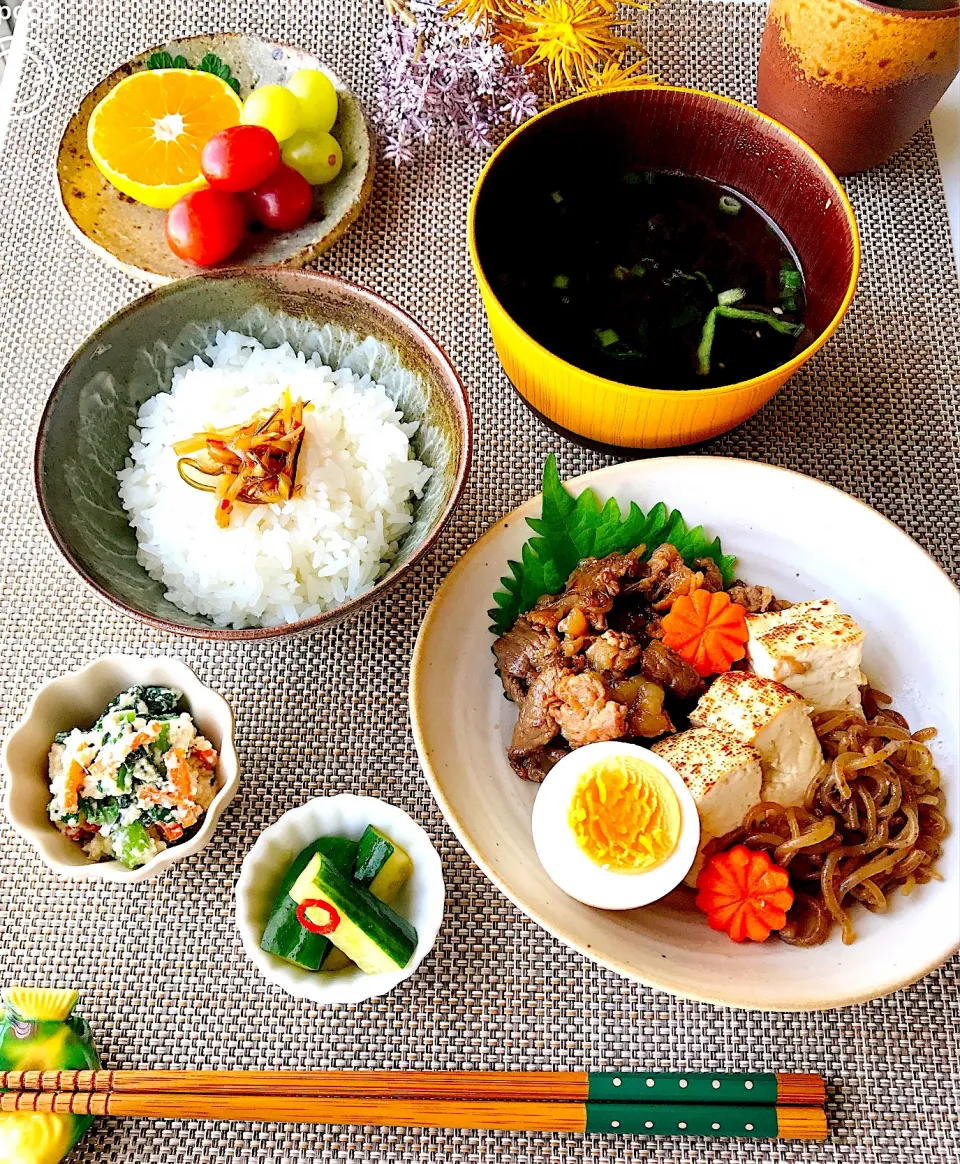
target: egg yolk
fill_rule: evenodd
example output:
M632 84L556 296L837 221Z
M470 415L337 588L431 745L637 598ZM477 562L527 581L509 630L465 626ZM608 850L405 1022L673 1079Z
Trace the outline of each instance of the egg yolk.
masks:
M652 765L634 756L625 755L610 758L586 770L578 782L569 811L569 823L580 848L597 864L616 872L631 873L647 872L663 863L676 848L680 834L681 814L679 801L668 780Z

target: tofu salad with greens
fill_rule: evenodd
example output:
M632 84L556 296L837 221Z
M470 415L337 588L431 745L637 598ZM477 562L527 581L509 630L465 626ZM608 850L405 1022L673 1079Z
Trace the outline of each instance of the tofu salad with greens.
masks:
M140 866L195 828L215 797L218 755L211 743L199 734L179 692L159 686L134 686L114 698L92 728L58 733L48 755L48 770L51 798L48 808L50 819L68 838L79 842L91 860L115 859L132 869Z

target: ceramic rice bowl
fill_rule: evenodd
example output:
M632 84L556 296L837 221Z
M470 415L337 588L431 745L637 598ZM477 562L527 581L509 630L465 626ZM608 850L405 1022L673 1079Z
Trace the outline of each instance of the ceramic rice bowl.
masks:
M41 419L35 451L35 480L40 507L50 534L67 561L96 594L128 614L162 630L209 639L277 639L325 628L365 608L402 579L434 544L461 497L471 456L471 417L466 392L444 352L409 316L373 293L331 276L295 271L274 270L257 272L229 271L210 273L160 288L124 308L92 334L69 361L49 397ZM205 616L185 612L166 598L164 585L150 576L137 559L137 541L119 497L117 472L124 467L139 409L148 398L170 388L173 370L202 353L220 331L238 330L273 348L286 341L308 357L317 352L330 368L345 366L382 383L406 420L421 423L411 442L413 455L433 470L422 496L414 502L413 521L385 575L361 595L299 622L239 629L217 626Z

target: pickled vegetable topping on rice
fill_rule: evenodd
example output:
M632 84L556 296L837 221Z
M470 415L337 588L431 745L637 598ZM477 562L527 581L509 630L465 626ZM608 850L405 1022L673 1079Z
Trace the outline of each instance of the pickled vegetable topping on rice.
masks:
M240 501L250 504L281 504L296 495L297 463L305 430L303 422L304 402L291 400L289 391L285 391L278 407L257 414L247 423L225 429L205 431L173 445L181 478L193 487L216 495L216 522L222 528L228 527L235 502Z
M211 743L199 734L189 713L180 709L181 697L177 691L155 686L136 686L116 696L92 728L59 733L49 753L48 772L52 797L47 810L52 821L66 836L81 843L85 852L94 860L114 858L132 869L142 865L196 826L214 798L218 755Z

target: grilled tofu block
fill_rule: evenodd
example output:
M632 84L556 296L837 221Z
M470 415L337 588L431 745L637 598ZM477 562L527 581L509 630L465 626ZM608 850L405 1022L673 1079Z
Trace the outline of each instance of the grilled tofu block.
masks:
M684 881L693 888L703 862L702 849L710 839L724 835L739 826L750 809L761 800L762 774L760 755L755 748L732 737L705 727L697 727L664 739L653 745L652 749L674 768L691 792L697 807L701 825L701 837L697 856Z
M800 602L786 610L747 615L748 632L747 657L752 670L759 675L780 682L805 698L815 711L841 709L861 711L860 686L866 681L860 669L865 634L853 619L840 611L834 600Z
M788 806L801 804L807 787L824 763L822 751L811 722L809 705L796 693L781 684L746 671L731 671L718 677L700 700L689 718L693 725L713 729L754 747L760 755L763 777L762 798Z

